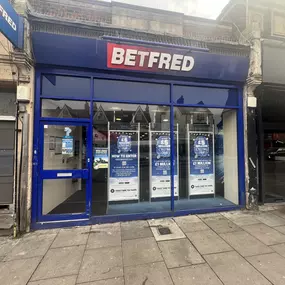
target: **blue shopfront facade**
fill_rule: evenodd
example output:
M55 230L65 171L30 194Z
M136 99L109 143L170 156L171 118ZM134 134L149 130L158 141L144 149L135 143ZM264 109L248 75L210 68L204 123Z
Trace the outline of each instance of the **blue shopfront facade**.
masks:
M32 226L36 228L109 222L231 210L245 207L244 133L243 124L243 97L242 92L248 70L248 57L214 54L205 49L150 43L126 39L110 39L100 40L34 32L33 37L33 47L36 63L33 176L32 203Z

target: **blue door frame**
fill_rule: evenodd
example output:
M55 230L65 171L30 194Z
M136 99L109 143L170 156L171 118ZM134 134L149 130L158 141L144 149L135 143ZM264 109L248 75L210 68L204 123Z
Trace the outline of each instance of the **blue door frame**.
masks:
M89 218L90 214L90 199L89 194L91 193L90 188L90 169L92 160L90 156L90 139L89 141L90 128L89 124L71 120L49 120L42 120L39 125L39 141L44 142L44 132L45 126L73 126L86 127L87 140L85 141L87 142L86 149L87 149L86 156L86 168L78 169L51 169L45 170L43 166L44 164L43 157L44 159L44 143L39 143L39 150L38 155L39 159L38 168L39 173L38 180L38 197L37 201L38 207L38 212L37 214L39 222L47 221L51 221L64 220L69 219L71 215L73 219L80 219ZM86 180L86 203L85 212L81 213L57 214L42 215L43 203L43 181L46 180L51 180L51 179L55 180L66 179L82 179ZM64 174L69 174L65 177Z
M245 176L244 141L243 108L243 87L241 83L235 83L225 84L209 82L195 82L171 80L162 80L154 78L126 76L125 75L109 74L52 68L42 68L37 68L35 84L35 105L34 128L34 144L32 200L32 228L59 227L69 225L74 225L131 220L183 215L200 213L226 211L245 207ZM164 83L170 85L170 100L169 104L161 103L170 107L170 120L172 144L171 158L174 158L174 142L173 138L174 122L174 107L178 106L183 107L194 107L201 108L201 105L191 105L187 104L179 105L175 104L172 100L172 89L173 85L195 86L218 88L227 88L237 90L239 101L238 106L205 105L206 108L215 108L234 109L237 111L238 153L238 168L239 174L238 178L239 188L239 205L235 207L227 207L215 209L198 209L175 211L174 198L174 180L172 175L171 178L172 186L171 191L172 195L171 200L171 212L158 213L130 214L111 216L108 215L91 217L92 185L92 144L93 102L127 103L130 104L153 104L153 102L140 101L141 99L135 102L125 101L104 100L94 97L94 78L123 80L152 83ZM42 184L42 171L41 167L42 163L40 159L42 151L42 136L43 128L39 127L44 124L63 124L87 126L88 130L88 147L87 151L89 160L88 169L85 170L90 172L87 180L88 184L86 200L86 212L81 214L55 215L44 216L41 214ZM48 74L61 75L90 78L90 96L85 98L63 97L51 96L47 97L41 96L41 78L42 74ZM90 119L65 119L41 118L41 99L77 100L79 101L86 100L91 101ZM52 175L49 177L54 177L55 173L51 172L43 175ZM62 222L44 224L43 222L62 221ZM80 175L87 175L83 169ZM172 165L172 172L174 169L174 165Z

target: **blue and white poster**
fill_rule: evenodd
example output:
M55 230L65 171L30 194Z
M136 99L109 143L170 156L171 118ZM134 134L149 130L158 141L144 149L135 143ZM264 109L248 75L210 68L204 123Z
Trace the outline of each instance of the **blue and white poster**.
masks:
M213 139L213 133L201 132L190 132L189 137L189 172L189 195L215 194L215 185L214 162Z
M65 155L73 156L74 150L74 143L73 136L71 136L67 135L69 136L64 136L62 139L62 154Z
M108 163L109 159L108 154L108 149L106 148L95 148L94 151L94 157L93 166L94 170L103 169L109 168L108 167Z
M150 152L151 150L151 177L150 182L151 194L151 198L156 198L171 197L171 147L170 136L169 132L161 133L163 132L151 132L151 138L152 142ZM175 147L175 159L174 188L174 195L178 197L178 186L177 163L177 151Z
M139 172L138 139L138 135L136 132L124 131L110 131L110 159L109 182L109 201L139 200L139 178L138 176Z

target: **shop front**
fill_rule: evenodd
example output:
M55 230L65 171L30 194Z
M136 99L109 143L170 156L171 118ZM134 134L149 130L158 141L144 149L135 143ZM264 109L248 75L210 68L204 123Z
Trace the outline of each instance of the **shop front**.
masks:
M35 115L32 224L34 228L50 225L97 223L182 215L193 213L215 212L235 209L245 206L245 187L243 117L243 101L242 90L248 70L248 58L214 54L205 49L200 50L189 47L171 47L115 40L109 41L72 37L38 32L33 34L33 48L37 64L35 104Z

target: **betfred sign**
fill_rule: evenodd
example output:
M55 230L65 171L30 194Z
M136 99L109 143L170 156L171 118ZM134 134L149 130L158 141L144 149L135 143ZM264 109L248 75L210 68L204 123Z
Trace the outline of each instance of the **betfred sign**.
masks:
M23 20L16 12L8 0L0 0L0 32L9 39L10 42L16 47L22 49L23 47L24 27Z
M135 70L142 71L171 71L190 72L194 68L195 64L194 58L187 53L187 51L180 50L173 52L173 50L162 48L139 46L134 46L117 44L107 42L107 67L117 69Z

